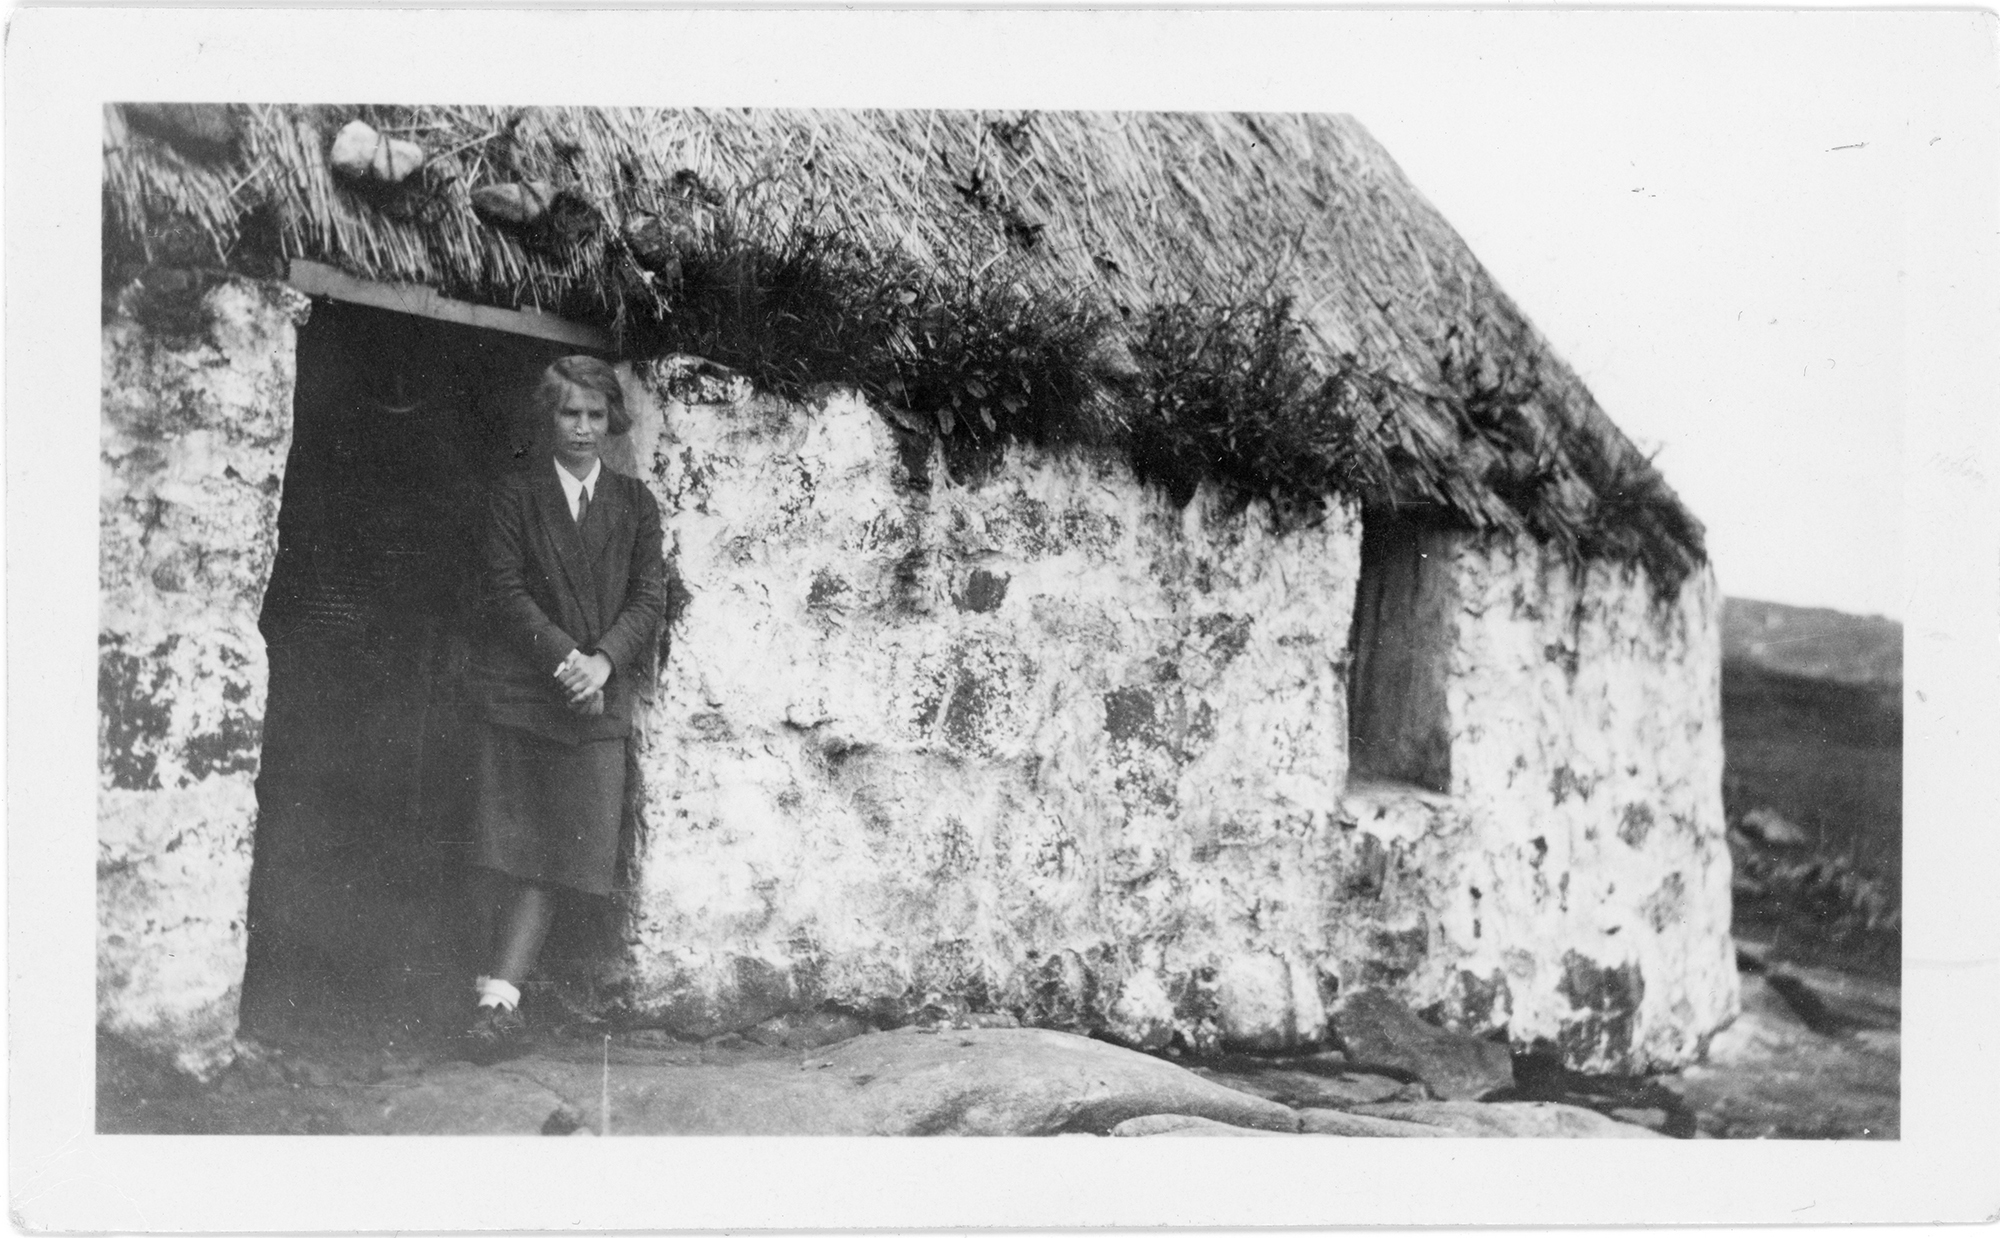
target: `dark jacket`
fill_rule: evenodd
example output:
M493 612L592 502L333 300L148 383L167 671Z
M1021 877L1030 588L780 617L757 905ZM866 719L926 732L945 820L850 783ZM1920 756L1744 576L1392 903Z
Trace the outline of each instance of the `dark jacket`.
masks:
M503 479L493 490L485 539L481 607L484 628L474 680L487 720L568 744L628 735L636 694L649 691L667 596L659 509L651 493L637 480L603 469L581 528L573 519L552 462L545 457L541 465ZM602 716L581 716L570 711L555 672L571 650L603 653L612 664Z

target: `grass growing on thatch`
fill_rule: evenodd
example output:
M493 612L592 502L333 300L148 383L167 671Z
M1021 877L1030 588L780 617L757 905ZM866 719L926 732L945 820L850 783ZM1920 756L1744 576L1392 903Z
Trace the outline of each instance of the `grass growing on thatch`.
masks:
M650 307L622 322L623 350L641 355L692 354L728 366L763 391L796 400L825 385L852 387L896 414L915 414L919 428L955 441L992 444L1011 439L1046 445L1107 441L1117 430L1103 391L1111 380L1101 359L1110 318L1081 297L1022 283L1005 261L966 271L949 264L926 267L898 252L873 252L856 238L807 220L774 225L756 211L722 198L680 210L684 237L674 277L661 285Z
M1657 592L1673 593L1691 569L1685 546L1701 546L1702 529L1683 508L1652 461L1626 441L1580 436L1564 448L1585 495L1583 514L1562 528L1538 533L1543 539L1564 546L1577 562L1599 559L1644 565Z
M1204 479L1217 482L1238 496L1317 503L1334 494L1359 495L1378 479L1383 466L1369 433L1380 414L1372 395L1375 383L1345 355L1328 368L1315 357L1288 296L1235 303L1183 302L1154 307L1142 316L1132 348L1141 368L1140 405L1131 421L1131 449L1136 470L1184 502Z
M1010 439L1045 445L1110 442L1120 431L1120 416L1107 395L1117 377L1104 361L1110 317L1077 295L1033 290L1009 281L1006 271L988 272L943 285L898 338L890 396L900 390L908 407L936 416L941 433L991 441Z
M677 270L649 313L624 323L628 352L695 354L740 372L761 390L796 400L825 385L854 387L909 428L943 438L948 453L989 449L1010 440L1048 446L1076 442L1124 448L1138 473L1184 503L1204 480L1219 485L1234 499L1267 498L1288 506L1315 506L1334 494L1358 495L1387 468L1369 438L1379 383L1344 356L1336 367L1323 366L1286 295L1232 302L1183 301L1148 309L1129 330L1082 295L1024 283L1004 257L967 271L947 261L926 267L898 253L873 253L856 239L805 221L772 226L753 207L718 196L700 204L661 207L680 214Z
M899 299L916 274L895 265L874 264L828 233L800 225L768 240L751 232L731 215L704 221L695 241L680 251L678 277L639 317L626 323L620 351L639 356L678 353L700 356L743 374L756 388L790 399L802 399L813 386L830 383L861 387L869 369L865 359L882 348L901 317Z
M1530 523L1539 536L1552 536L1543 507L1544 493L1561 478L1561 442L1547 431L1547 418L1537 415L1544 393L1541 372L1521 352L1483 349L1473 335L1454 325L1446 330L1436 363L1446 402L1454 405L1466 437L1479 443L1489 458L1481 478L1493 493Z

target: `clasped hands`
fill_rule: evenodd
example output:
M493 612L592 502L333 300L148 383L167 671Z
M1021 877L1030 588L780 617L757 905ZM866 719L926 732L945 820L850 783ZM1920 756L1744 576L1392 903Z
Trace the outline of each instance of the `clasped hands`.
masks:
M573 650L554 673L566 694L568 707L575 713L588 716L601 715L605 707L603 689L613 670L610 660L600 653L586 654L579 650Z

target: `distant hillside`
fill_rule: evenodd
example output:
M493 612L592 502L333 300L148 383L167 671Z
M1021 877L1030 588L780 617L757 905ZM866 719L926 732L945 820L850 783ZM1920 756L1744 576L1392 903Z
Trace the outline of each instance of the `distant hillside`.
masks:
M1748 662L1760 668L1785 674L1852 684L1900 687L1902 679L1902 624L1876 616L1856 616L1830 609L1804 608L1747 599L1727 598L1723 610L1724 660Z
M1794 949L1827 948L1855 963L1864 952L1895 960L1897 935L1853 934L1854 924L1900 907L1901 841L1902 625L1890 620L1734 598L1725 600L1723 622L1724 799L1732 825L1756 809L1774 810L1801 829L1808 843L1803 853L1762 847L1736 832L1733 837L1737 863L1736 927L1739 933L1778 930Z

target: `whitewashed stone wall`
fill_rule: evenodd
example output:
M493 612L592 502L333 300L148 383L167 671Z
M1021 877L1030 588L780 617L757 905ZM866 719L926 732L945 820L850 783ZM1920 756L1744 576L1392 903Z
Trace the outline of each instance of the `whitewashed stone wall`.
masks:
M1720 600L1711 573L1700 571L1666 604L1655 604L1639 574L1599 564L1581 578L1532 544L1461 537L1451 571L1458 599L1448 685L1453 795L1447 798L1373 787L1350 795L1349 810L1385 848L1382 929L1346 930L1350 954L1401 929L1406 951L1369 963L1420 1007L1437 1001L1450 1021L1478 1030L1505 1024L1516 1044L1553 1040L1574 1068L1631 1070L1685 1064L1737 1012L1738 990L1730 923L1730 874L1721 803Z
M689 601L676 627L642 767L647 793L622 979L630 1011L687 1032L711 1033L826 1001L898 1019L930 1007L1010 1010L1036 1022L1098 1030L1141 1046L1293 1048L1325 1037L1328 1005L1342 988L1383 983L1458 1025L1557 1040L1574 1064L1623 1067L1684 1061L1734 1007L1721 834L1715 596L1705 576L1662 612L1637 580L1598 570L1580 587L1564 569L1467 538L1452 570L1459 606L1450 656L1454 796L1384 786L1345 792L1345 651L1358 563L1359 521L1341 508L1316 527L1277 535L1261 505L1230 513L1208 492L1180 511L1114 461L1012 449L989 476L962 484L851 397L809 411L764 401L666 406L650 468Z
M1462 619L1454 667L1453 720L1465 754L1457 779L1491 855L1526 846L1501 894L1530 932L1506 943L1505 970L1529 976L1514 1033L1558 1038L1572 1065L1688 1062L1710 1033L1737 1013L1735 949L1729 935L1731 875L1721 800L1720 595L1707 569L1690 579L1672 607L1656 607L1640 574L1595 566L1581 584L1533 548L1488 546L1461 559Z
M1457 1026L1556 1041L1574 1066L1629 1069L1685 1062L1736 1007L1726 853L1721 842L1718 597L1706 573L1659 607L1640 579L1601 567L1580 580L1532 548L1461 537L1447 582L1456 599L1448 650L1452 795L1346 783L1346 650L1359 557L1359 518L1338 506L1318 526L1277 534L1262 506L1232 512L1207 491L1179 510L1114 460L1013 449L987 476L961 479L850 396L807 410L764 401L676 403L655 367L626 462L655 486L686 595L639 760L645 793L623 949L608 977L628 1015L703 1035L830 1002L896 1020L934 1009L1006 1010L1045 1025L1097 1030L1141 1046L1288 1048L1323 1040L1338 992L1380 983ZM235 1025L265 673L255 617L273 553L302 298L271 286L231 280L207 293L194 335L144 329L121 313L104 327L99 1015L101 1027L204 1072L225 1056Z
M296 334L306 299L275 285L229 279L186 307L185 332L142 326L129 315L129 296L104 328L101 428L100 552L99 1025L200 1075L228 1056L246 947L244 927L267 664L255 621L275 548L281 478L290 439Z
M1181 512L1115 462L1016 450L979 486L951 484L935 459L915 477L888 424L852 398L809 412L766 402L669 408L653 467L688 603L676 628L643 770L648 788L630 956L631 1004L686 1031L713 1031L826 1000L897 1017L931 1005L1013 1009L1038 1022L1109 1027L1136 1043L1162 1045L1176 1028L1209 1043L1227 1029L1216 991L1281 982L1298 990L1302 1032L1324 1026L1312 956L1321 908L1303 896L1301 854L1331 845L1344 764L1343 656L1358 542L1349 515L1280 537L1260 507L1231 515L1206 495Z

